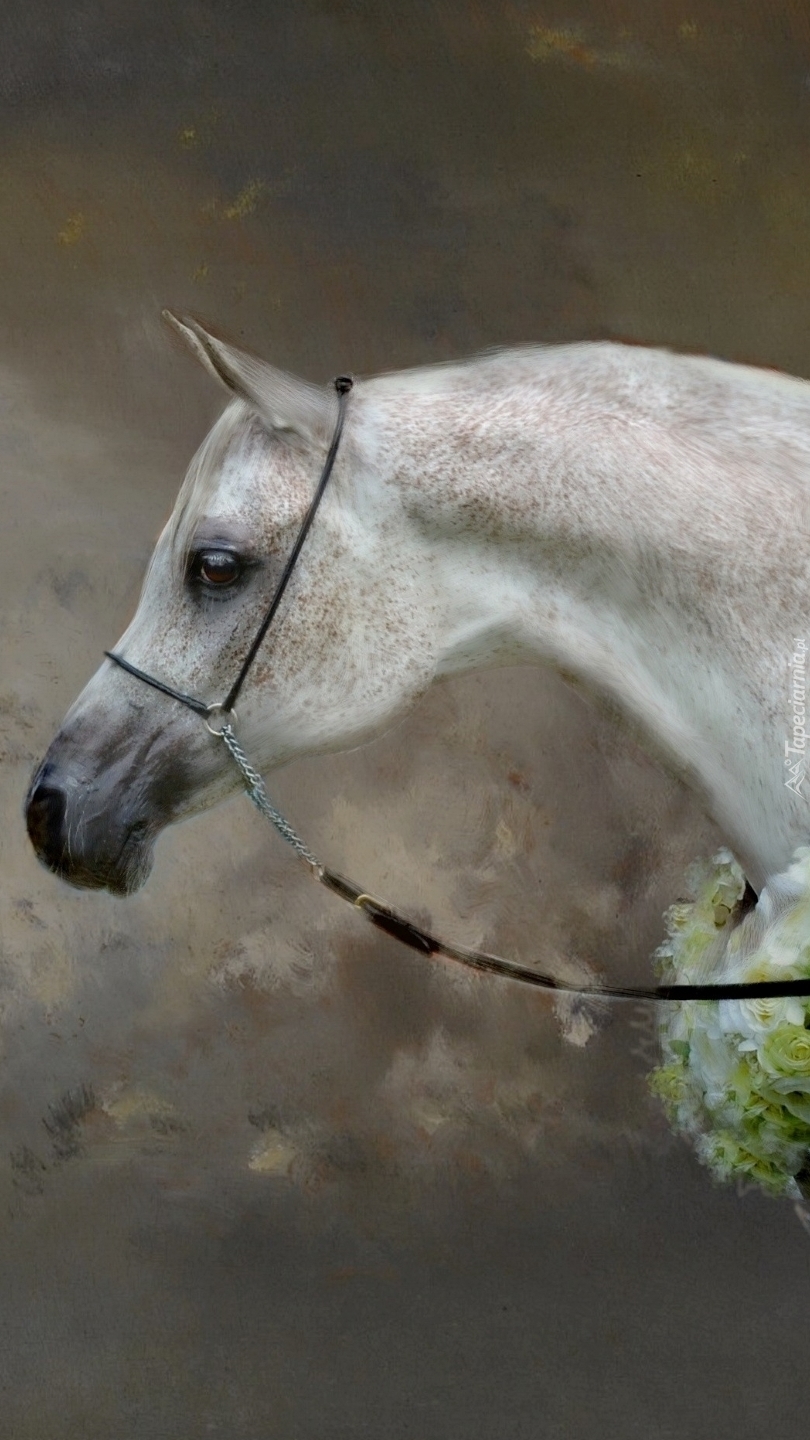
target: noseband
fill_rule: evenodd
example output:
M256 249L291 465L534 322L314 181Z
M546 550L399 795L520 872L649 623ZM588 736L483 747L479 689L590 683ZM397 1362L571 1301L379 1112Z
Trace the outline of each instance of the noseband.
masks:
M338 418L316 490L268 608L225 700L208 703L177 689L142 670L114 652L103 653L126 672L202 716L210 733L223 741L241 773L249 798L304 860L317 879L336 895L361 910L376 927L423 955L447 957L480 972L501 975L544 990L593 998L659 1001L718 1000L797 996L810 996L810 979L707 984L675 984L652 987L617 987L576 984L487 953L446 943L420 928L354 883L323 865L269 800L261 777L249 761L234 732L232 721L236 721L235 702L280 604L331 476L343 429L348 396L353 384L351 377L339 376L333 381L338 397Z

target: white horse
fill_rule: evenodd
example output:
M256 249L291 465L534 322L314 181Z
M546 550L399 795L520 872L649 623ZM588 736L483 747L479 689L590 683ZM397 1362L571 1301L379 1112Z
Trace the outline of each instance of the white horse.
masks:
M548 663L612 698L642 729L652 747L701 794L756 891L787 866L795 846L810 839L810 816L805 788L804 648L810 627L810 383L710 359L606 343L512 349L476 359L357 381L348 398L345 429L332 479L276 621L247 679L238 707L238 737L264 771L308 754L353 747L387 729L439 676L499 664ZM192 322L174 322L197 355L231 391L231 402L200 448L152 558L136 615L116 648L130 663L210 701L226 694L259 622L313 490L336 419L335 392L306 384L217 339ZM148 875L154 839L165 824L219 803L242 783L222 744L211 739L199 716L105 661L74 703L35 778L28 798L28 828L41 859L72 883L132 892Z

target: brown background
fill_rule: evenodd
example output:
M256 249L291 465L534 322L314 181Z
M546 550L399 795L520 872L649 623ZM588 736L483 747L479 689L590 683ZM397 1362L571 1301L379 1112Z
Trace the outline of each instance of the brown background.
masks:
M666 1125L644 1082L656 1049L645 1011L567 1012L509 986L437 969L376 936L311 884L243 801L165 835L149 885L131 900L71 892L35 865L19 814L28 777L69 703L131 614L145 562L190 457L221 401L161 330L160 306L189 309L283 365L315 379L433 361L500 344L610 336L699 350L810 374L810 26L806 5L781 3L376 3L348 0L20 3L3 7L0 50L0 452L2 483L2 970L0 974L0 1433L16 1440L157 1440L218 1435L227 1440L567 1440L805 1436L808 1393L808 1238L790 1204L716 1188ZM583 972L642 979L687 863L720 838L689 797L645 756L626 726L547 675L519 669L441 685L403 727L362 752L300 764L274 778L271 791L328 860L460 938Z

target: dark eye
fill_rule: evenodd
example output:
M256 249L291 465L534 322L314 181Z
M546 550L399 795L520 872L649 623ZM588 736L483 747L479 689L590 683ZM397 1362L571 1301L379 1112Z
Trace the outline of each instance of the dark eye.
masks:
M234 583L242 573L242 565L238 557L229 551L212 550L198 552L193 567L193 574L207 585L218 588L224 588Z

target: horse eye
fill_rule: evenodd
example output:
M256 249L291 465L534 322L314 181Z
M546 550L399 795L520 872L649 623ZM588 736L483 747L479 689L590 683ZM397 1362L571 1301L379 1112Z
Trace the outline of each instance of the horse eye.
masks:
M242 567L239 560L233 553L226 551L212 551L198 553L195 569L197 574L206 584L217 587L223 587L232 584L240 576Z

